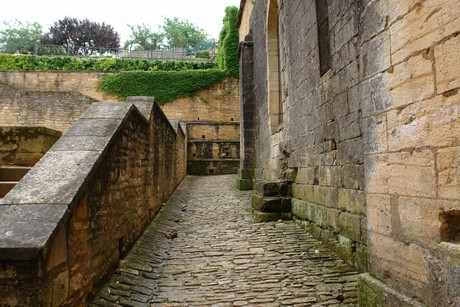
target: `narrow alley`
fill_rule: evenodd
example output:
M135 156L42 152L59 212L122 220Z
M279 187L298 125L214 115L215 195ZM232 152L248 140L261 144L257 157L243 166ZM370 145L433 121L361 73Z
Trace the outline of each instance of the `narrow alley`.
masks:
M283 221L263 223L255 223L251 216L250 192L242 192L235 189L236 175L198 177L190 176L186 177L167 204L121 263L119 268L94 300L93 306L353 306L357 305L357 273L338 258L293 221Z

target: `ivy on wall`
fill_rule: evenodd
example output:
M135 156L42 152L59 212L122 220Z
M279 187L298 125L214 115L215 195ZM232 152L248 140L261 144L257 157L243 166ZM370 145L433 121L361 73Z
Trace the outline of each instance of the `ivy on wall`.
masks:
M218 64L219 68L225 70L230 76L238 77L239 73L239 59L237 53L239 41L239 29L237 28L238 12L238 7L231 6L226 8L226 14L223 21L224 25L220 33L219 38L218 60Z
M153 96L158 104L162 105L179 97L187 97L192 95L203 88L208 88L223 81L228 76L226 72L216 69L209 69L205 70L169 71L146 72L142 71L132 72L120 72L116 74L104 76L101 81L99 89L123 99L129 96Z
M130 71L169 71L192 70L208 69L217 68L217 64L212 62L181 61L169 60L154 60L138 59L116 58L86 58L62 56L51 57L45 56L22 55L0 54L0 70L17 70L40 71L100 71L107 72Z

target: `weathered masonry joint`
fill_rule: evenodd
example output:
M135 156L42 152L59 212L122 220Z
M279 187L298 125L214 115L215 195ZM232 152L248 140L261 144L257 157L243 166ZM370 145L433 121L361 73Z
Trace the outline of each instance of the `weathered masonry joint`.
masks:
M241 162L238 186L256 189L252 200L255 218L261 221L291 217L323 242L327 243L344 259L362 272L359 297L361 306L451 306L460 304L460 171L460 76L458 66L460 62L460 8L456 1L387 1L275 0L249 1L241 0L239 15L240 43ZM289 194L278 193L288 182Z

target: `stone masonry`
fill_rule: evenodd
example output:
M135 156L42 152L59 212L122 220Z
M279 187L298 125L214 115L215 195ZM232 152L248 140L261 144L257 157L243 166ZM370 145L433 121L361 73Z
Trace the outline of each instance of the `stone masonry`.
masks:
M292 221L278 221L266 223L257 223L251 218L250 192L242 192L235 189L236 175L200 177L188 176L181 184L157 218L151 224L126 258L122 260L114 276L101 290L92 306L323 306L355 306L357 302L357 272L336 257L319 242Z
M433 306L460 306L460 174L459 170L460 142L460 7L457 0L354 0L266 0L242 1L239 15L242 76L252 76L240 80L241 110L254 108L254 115L241 123L241 131L255 128L254 142L242 143L241 152L254 149L256 184L269 185L285 179L286 175L292 180L291 206L294 219L360 271L370 273L361 275L361 305L412 306L422 304ZM259 208L263 195L257 193L252 206ZM278 206L273 212L282 211Z

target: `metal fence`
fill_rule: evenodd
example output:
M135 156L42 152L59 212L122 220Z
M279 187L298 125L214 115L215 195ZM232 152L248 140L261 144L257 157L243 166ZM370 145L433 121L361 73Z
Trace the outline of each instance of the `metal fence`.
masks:
M184 48L176 49L154 50L132 50L120 48L90 47L82 46L84 47L36 44L33 48L29 46L27 48L11 46L0 46L0 53L7 53L24 54L50 56L71 56L80 57L103 58L128 58L151 59L191 60L192 61L208 61L214 59L217 50L213 49L208 51L207 56L198 56L193 52L188 51Z

